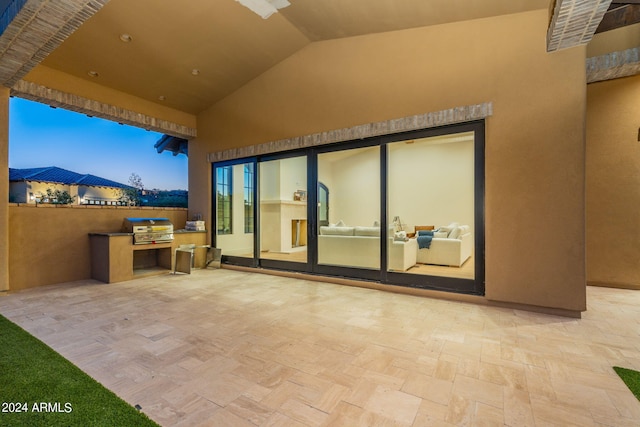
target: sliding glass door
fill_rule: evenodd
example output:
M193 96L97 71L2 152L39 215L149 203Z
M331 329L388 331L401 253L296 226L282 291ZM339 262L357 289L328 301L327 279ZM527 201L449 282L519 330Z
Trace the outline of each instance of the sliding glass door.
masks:
M484 293L484 121L412 132L259 157L253 161L214 164L216 243L230 263L378 281L382 283L476 294Z
M255 202L255 188L256 184L255 169L256 165L254 161L217 164L213 169L213 194L215 206L215 245L222 249L227 258L236 259L237 263L245 265L253 265L254 254Z
M388 270L413 274L474 279L474 229L475 221L474 132L470 131L420 138L413 138L388 144L388 211L392 219L393 241L388 252ZM416 252L416 259L406 256L402 246L415 239L411 252Z
M259 202L260 224L259 257L263 264L272 261L276 261L306 264L308 256L307 219L307 201L308 197L307 182L307 155L263 161L259 163L259 185L260 191Z
M320 153L317 158L318 181L323 184L319 188L319 202L317 232L318 265L327 265L380 270L380 147L376 145L367 147ZM329 200L322 200L330 194L331 210L325 210L323 204L327 204Z

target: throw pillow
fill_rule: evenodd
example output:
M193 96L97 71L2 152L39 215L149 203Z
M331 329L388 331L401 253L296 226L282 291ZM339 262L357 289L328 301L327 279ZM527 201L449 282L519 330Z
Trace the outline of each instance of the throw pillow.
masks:
M458 227L454 227L450 232L448 236L448 238L453 239L458 239L460 236L460 228Z
M407 241L406 232L404 231L399 231L394 233L394 241Z

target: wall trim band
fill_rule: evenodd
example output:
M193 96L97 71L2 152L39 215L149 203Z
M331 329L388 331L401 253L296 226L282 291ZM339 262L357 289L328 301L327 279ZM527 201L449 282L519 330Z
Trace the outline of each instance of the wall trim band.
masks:
M208 153L208 162L217 162L249 157L317 146L391 134L480 120L493 115L493 105L491 101L479 104L456 107L449 109L384 121L365 124L347 128L333 130L243 147Z
M11 89L11 95L43 103L55 107L60 107L72 111L150 130L185 139L191 139L197 136L197 129L160 119L131 110L93 100L73 94L49 88L45 86L23 80L19 80Z

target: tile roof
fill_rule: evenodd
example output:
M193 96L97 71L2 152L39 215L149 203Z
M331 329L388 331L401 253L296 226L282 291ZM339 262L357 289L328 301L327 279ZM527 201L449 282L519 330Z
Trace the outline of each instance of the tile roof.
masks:
M58 183L69 185L80 185L100 187L131 188L130 186L90 174L81 174L54 166L48 167L20 169L9 168L9 182L20 181L32 181Z

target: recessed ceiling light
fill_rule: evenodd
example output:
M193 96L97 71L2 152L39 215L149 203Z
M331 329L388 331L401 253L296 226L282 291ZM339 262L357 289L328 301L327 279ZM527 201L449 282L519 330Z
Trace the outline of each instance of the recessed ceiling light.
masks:
M191 72L192 75L196 76L200 74L200 70L198 69L193 69Z
M91 70L90 72L89 70L87 74L91 77L95 78L99 76L99 73L97 71Z
M163 101L167 98L163 95L162 95L157 98L161 101Z
M125 33L121 34L120 37L119 37L121 41L127 43L132 41L132 36L128 34Z

